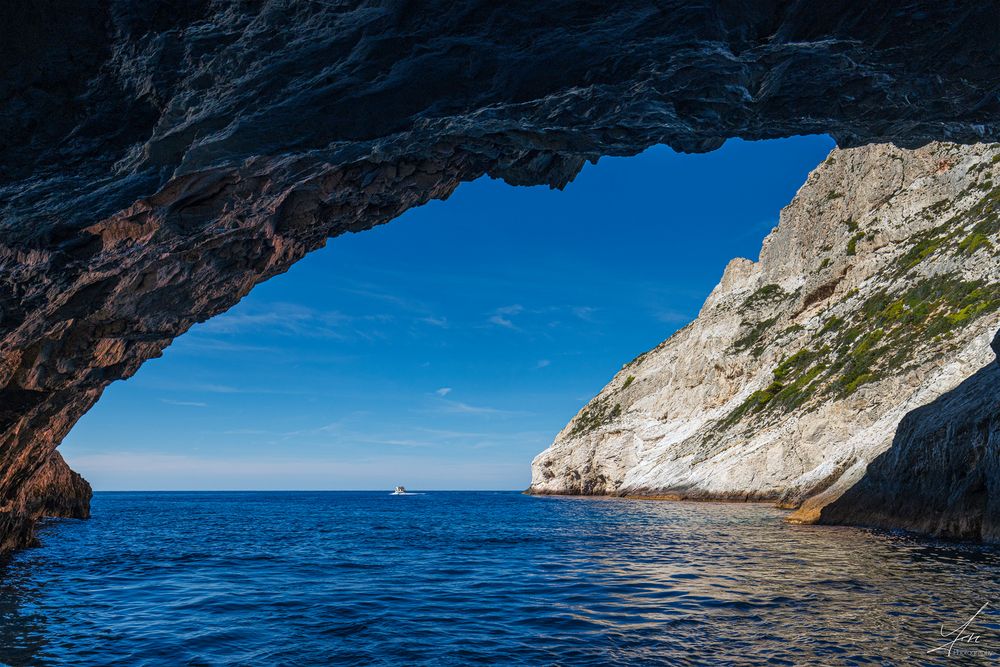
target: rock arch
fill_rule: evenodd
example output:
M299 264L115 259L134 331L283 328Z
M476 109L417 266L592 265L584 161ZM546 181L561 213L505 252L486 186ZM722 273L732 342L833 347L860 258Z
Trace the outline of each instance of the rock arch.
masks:
M997 97L1000 14L990 3L919 2L853 3L824 1L668 3L497 2L321 2L191 3L109 0L82 8L52 1L16 7L0 29L4 76L0 88L0 392L0 549L27 544L35 518L47 513L80 515L90 493L53 453L59 442L110 382L129 376L191 326L231 307L248 291L340 233L371 228L433 198L446 198L460 182L486 174L517 184L566 185L586 161L605 155L629 155L661 142L683 151L711 151L730 137L759 138L826 132L844 147L877 140L915 146L937 138L963 142L1000 139L1000 102Z

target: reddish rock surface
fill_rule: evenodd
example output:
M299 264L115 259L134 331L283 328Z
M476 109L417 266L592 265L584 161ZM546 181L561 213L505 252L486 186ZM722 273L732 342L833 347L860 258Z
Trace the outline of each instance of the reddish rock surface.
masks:
M36 545L37 541L33 530L38 520L44 518L62 518L85 519L90 515L89 507L92 494L91 486L77 473L71 470L58 452L53 451L31 477L20 487L21 493L11 500L0 515L0 551L7 551L19 547Z

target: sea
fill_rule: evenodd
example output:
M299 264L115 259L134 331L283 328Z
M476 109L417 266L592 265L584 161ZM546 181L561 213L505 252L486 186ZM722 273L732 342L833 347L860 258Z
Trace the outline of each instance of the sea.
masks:
M17 553L0 565L0 662L10 665L279 665L893 665L996 664L1000 659L1000 549L863 529L788 525L782 511L767 505L529 496L514 492L431 492L402 496L373 492L177 492L95 493L90 521L49 520L38 531L42 546Z

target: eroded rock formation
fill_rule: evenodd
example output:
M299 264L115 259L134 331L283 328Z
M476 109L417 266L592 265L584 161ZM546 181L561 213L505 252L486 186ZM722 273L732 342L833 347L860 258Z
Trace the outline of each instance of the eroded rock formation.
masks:
M92 494L91 486L77 473L71 470L57 451L52 451L40 466L33 463L23 467L36 470L23 485L20 497L22 502L17 511L0 513L0 552L35 544L34 527L38 520L46 517L84 519L89 518L90 512L89 506ZM33 454L26 451L27 456Z
M996 367L980 370L995 357L989 346L1000 324L1000 186L1000 144L964 146L936 143L912 151L881 144L833 152L809 177L765 241L759 262L734 259L694 322L624 367L533 462L533 493L610 494L706 499L770 500L798 509L792 519L814 522L822 508L862 478L870 461L898 442L870 471L858 501L823 518L867 522L856 510L867 505L875 517L905 516L889 500L912 509L933 498L941 511L907 523L921 529L950 522L964 528L934 528L934 532L974 535L995 533L995 507L972 510L974 503L997 502L991 463L976 464L977 457L996 457L996 448L986 443L995 424L997 402ZM970 470L969 480L960 484L960 470Z
M368 229L432 198L447 197L460 182L488 174L516 183L566 184L586 161L604 155L628 155L660 142L685 150L710 150L729 137L761 138L828 131L842 146L886 140L916 145L935 138L966 142L999 139L997 12L989 3L922 2L853 4L822 1L733 3L427 2L182 2L110 0L89 3L31 2L9 7L0 32L0 323L0 529L3 545L24 543L38 506L31 480L49 463L54 448L110 382L129 376L193 324L228 309L251 289L339 233ZM68 483L63 493L82 499L82 488Z

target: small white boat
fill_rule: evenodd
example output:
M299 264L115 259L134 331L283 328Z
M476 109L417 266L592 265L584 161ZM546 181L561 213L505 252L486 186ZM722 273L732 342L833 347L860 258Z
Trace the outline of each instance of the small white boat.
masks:
M393 491L391 495L407 495L407 492L404 486L396 486Z

